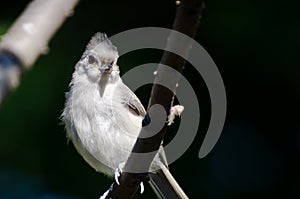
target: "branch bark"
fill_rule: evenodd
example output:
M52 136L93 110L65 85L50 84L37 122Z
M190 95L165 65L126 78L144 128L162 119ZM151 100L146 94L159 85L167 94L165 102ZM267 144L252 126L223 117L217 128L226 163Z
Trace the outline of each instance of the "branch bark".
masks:
M1 105L5 97L19 85L22 74L31 67L40 55L48 52L48 43L54 34L63 23L67 17L73 13L73 9L80 0L53 0L49 1L41 0L36 0L31 2L20 16L9 30L4 36L0 44L0 105Z
M151 119L148 114L143 121L143 127L132 151L132 152L125 165L125 171L121 175L119 179L120 185L117 185L114 181L106 198L132 198L136 192L141 182L147 178L147 173L141 173L125 172L127 171L134 171L137 166L147 172L155 155L155 154L142 160L137 159L141 157L133 155L135 153L145 153L154 151L158 151L164 136L168 128L167 124L162 128L160 132L151 137L147 138L147 132L144 127L150 123ZM182 58L167 51L165 51L163 55L157 70L157 75L154 82L147 110L147 114L152 105L159 104L164 107L168 114L173 103L174 96L176 91L176 87L178 83L186 61ZM194 38L198 28L204 7L204 0L182 0L179 5L173 25L173 30L183 33L192 38ZM178 45L175 36L171 33L168 39L167 48L165 49L171 49L179 46ZM180 45L182 51L188 53L191 47L189 42L186 42ZM168 85L172 85L172 88L166 88L156 83L166 79L169 81ZM179 73L170 74L164 69L163 65L166 65L178 71Z

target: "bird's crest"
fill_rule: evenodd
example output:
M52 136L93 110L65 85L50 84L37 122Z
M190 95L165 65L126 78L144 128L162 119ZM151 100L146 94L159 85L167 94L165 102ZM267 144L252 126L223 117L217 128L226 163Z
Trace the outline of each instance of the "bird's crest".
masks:
M95 34L91 39L87 46L87 50L90 50L94 48L98 45L101 44L110 49L114 51L117 51L117 49L111 42L108 38L106 34L105 33L101 33L99 32Z

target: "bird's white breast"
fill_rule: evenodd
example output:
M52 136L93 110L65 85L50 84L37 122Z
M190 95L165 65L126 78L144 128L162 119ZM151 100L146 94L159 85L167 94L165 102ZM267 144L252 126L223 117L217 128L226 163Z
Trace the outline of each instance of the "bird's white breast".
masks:
M119 164L126 161L134 144L136 137L141 127L137 124L141 124L142 118L140 117L133 118L129 116L125 106L117 100L114 94L115 89L118 89L118 86L110 84L106 85L104 92L101 93L101 88L96 84L84 83L76 84L76 81L72 86L67 103L68 108L65 108L64 113L64 118L69 118L72 127L67 128L68 133L76 148L88 163L97 170L110 175L112 174ZM133 126L132 122L137 123Z

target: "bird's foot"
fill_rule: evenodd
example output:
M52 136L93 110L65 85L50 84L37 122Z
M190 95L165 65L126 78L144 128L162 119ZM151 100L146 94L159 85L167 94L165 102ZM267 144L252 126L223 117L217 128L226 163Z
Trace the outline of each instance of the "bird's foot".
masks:
M144 192L144 183L142 182L140 182L140 194L143 194Z
M115 182L119 185L120 185L119 180L119 178L125 165L125 162L121 163L118 165L118 169L117 167L114 174Z
M117 167L114 173L115 182L119 185L120 185L119 178L122 172L125 165L125 162L121 163L120 163L118 167L118 169ZM145 190L143 181L141 181L140 184L140 193L142 194L144 191ZM100 197L100 199L102 199L102 198L104 195L104 198L106 197L109 191L109 190L103 194L103 196ZM146 179L148 178L143 175L145 174L140 175L144 177L141 177Z

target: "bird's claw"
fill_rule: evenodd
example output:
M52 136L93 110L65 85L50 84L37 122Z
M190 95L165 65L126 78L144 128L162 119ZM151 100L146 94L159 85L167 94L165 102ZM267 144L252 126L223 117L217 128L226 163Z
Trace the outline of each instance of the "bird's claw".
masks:
M119 178L122 172L122 168L123 168L125 163L120 163L118 167L117 169L116 167L114 174L115 182L119 185L120 185ZM144 184L141 180L140 185L140 192L142 195L145 189L144 186ZM108 190L106 194L106 191L103 195L103 196L108 194ZM101 197L100 199L102 199Z
M142 182L140 182L140 194L143 194L144 190L144 183Z
M118 185L120 185L119 181L118 177L119 178L122 171L121 172L120 168L116 168L114 175L115 181Z
M119 185L120 185L119 178L122 172L122 169L125 165L125 161L124 163L120 163L118 166L118 169L117 167L114 174L115 182Z

